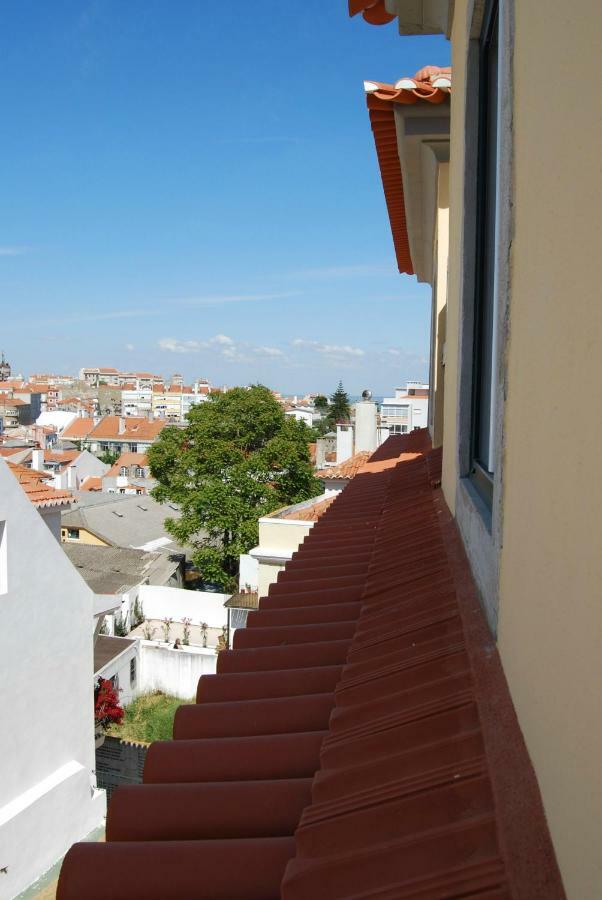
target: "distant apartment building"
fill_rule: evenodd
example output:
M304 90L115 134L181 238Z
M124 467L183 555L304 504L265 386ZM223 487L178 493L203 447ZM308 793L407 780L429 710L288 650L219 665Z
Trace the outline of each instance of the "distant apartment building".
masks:
M152 391L152 412L155 417L175 421L183 421L186 415L194 405L206 401L211 390L210 386L205 382L196 382L191 386L172 384L168 386L154 385Z
M123 386L121 394L121 407L123 415L128 416L144 416L149 417L152 410L153 386L138 386L135 384L127 384Z
M137 383L141 386L151 386L157 383L162 383L163 379L162 376L146 372L122 372L115 368L109 367L94 367L92 368L81 368L79 374L79 379L92 387L98 387L102 384L118 387L125 384L132 383Z
M405 388L396 388L394 397L385 397L382 402L380 413L381 427L391 434L400 434L407 433L416 428L427 427L428 421L429 385L421 382L409 381Z

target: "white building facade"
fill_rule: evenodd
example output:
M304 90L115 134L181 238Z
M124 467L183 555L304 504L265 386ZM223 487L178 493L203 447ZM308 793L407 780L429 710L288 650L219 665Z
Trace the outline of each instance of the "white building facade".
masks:
M0 650L4 672L0 684L0 859L0 898L14 898L58 861L74 841L82 839L102 823L106 807L104 791L96 790L94 748L93 693L92 594L63 552L58 542L5 463L0 463L0 601L4 622L11 625L0 632Z
M396 388L394 397L383 397L380 413L382 428L387 430L389 434L401 434L410 432L417 428L426 428L428 423L429 385L421 382L409 381L405 388Z

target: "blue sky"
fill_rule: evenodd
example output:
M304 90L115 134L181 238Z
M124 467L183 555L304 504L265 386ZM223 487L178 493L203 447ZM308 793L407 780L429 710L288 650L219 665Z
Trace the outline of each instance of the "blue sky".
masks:
M0 293L3 311L0 345L16 370L75 372L83 365L105 365L206 377L219 385L261 381L283 391L332 390L340 378L353 395L368 386L380 395L407 379L427 377L430 288L397 273L384 200L362 87L364 78L392 82L426 64L449 64L448 43L439 37L399 38L394 24L377 28L347 17L346 0L215 2L204 0L5 0L0 10L0 100L3 119L0 230Z

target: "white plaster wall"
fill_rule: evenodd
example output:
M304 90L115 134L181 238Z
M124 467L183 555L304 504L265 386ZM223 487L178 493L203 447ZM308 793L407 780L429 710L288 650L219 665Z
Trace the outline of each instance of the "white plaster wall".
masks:
M185 700L195 697L199 678L204 674L216 674L217 655L214 650L188 647L174 650L164 644L142 640L140 644L140 660L138 686L138 692L145 693L159 690Z
M5 522L6 564L4 592L0 594L0 615L11 627L0 630L0 653L3 675L0 684L0 867L7 867L7 874L0 876L0 898L13 898L64 854L74 840L80 839L101 823L105 808L104 793L93 791L94 747L93 703L92 594L5 464L0 461L0 522Z
M258 582L258 561L249 554L241 554L240 558L239 577L239 590L243 590L248 584L252 590L257 590Z
M349 424L345 426L337 426L336 455L336 463L340 464L353 456L354 438L354 432L353 425Z
M220 628L227 624L227 611L223 604L232 595L195 591L162 586L148 585L141 585L139 591L138 597L142 605L145 619L162 619L167 616L177 620L187 617L191 618L194 625L204 621L211 627Z
M354 452L366 451L373 452L377 449L377 408L375 403L371 401L362 401L354 404L355 412L355 443Z
M140 685L140 664L139 641L136 641L133 645L97 672L94 676L109 680L117 675L119 686L119 704L126 707L141 692ZM136 679L134 684L130 684L130 663L133 658L136 658Z

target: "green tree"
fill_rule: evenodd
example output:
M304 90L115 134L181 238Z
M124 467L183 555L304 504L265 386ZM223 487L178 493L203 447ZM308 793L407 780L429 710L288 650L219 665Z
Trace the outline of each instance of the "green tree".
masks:
M314 399L314 408L319 411L323 412L328 409L328 398L324 395L317 395Z
M308 446L312 432L304 424L284 415L282 408L267 388L257 384L249 389L238 388L219 394L212 394L207 402L195 405L187 415L188 425L183 429L167 426L148 452L151 473L159 482L152 495L158 500L177 503L181 510L181 519L167 519L166 528L179 542L191 544L195 549L193 560L199 567L205 579L217 581L229 588L235 586L240 554L245 553L258 542L258 518L284 505L302 501L320 493L321 487L313 475Z
M336 429L336 423L341 421L346 422L350 420L350 408L348 396L343 387L342 381L340 380L337 388L330 398L330 407L328 415L329 426Z
M115 451L107 450L98 455L98 459L102 462L110 466L114 465L114 463L120 458L120 453Z

